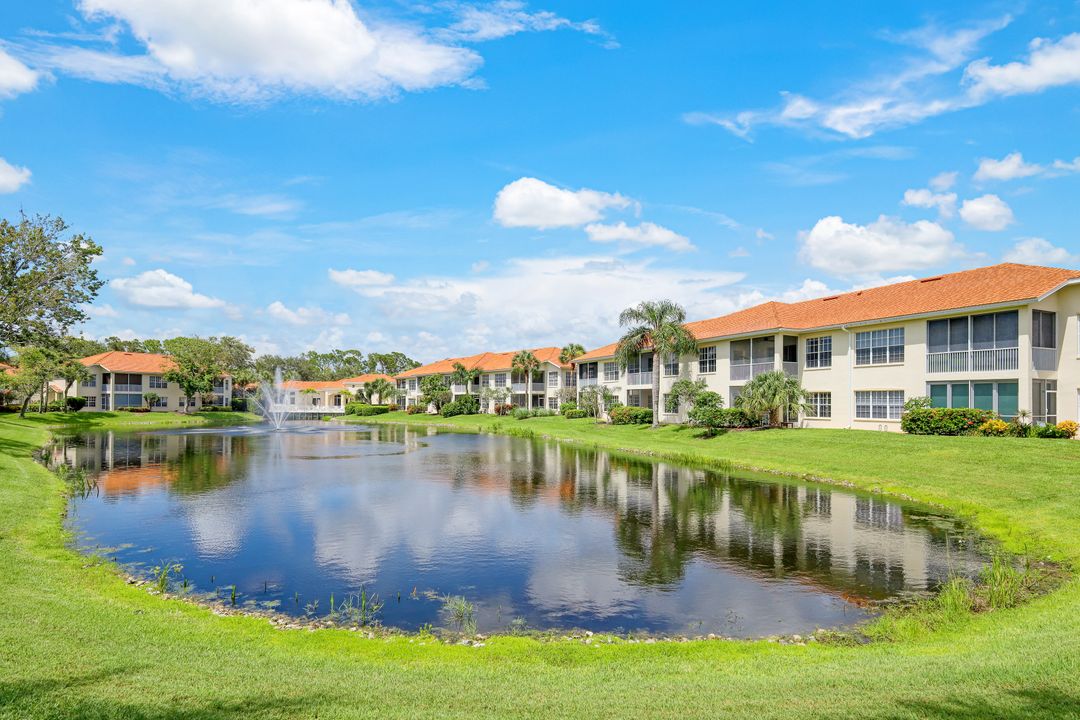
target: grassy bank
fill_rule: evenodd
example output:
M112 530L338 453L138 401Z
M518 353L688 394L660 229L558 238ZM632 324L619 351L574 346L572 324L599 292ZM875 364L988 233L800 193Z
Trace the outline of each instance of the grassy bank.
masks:
M32 461L32 451L48 438L43 421L0 416L0 623L0 717L224 718L229 717L718 717L1063 717L1080 707L1080 583L1075 582L1019 608L965 617L911 641L852 647L715 642L600 646L499 637L478 648L424 644L405 638L368 640L346 631L280 631L255 618L216 616L206 609L156 597L122 582L109 566L87 566L87 559L66 549L60 520L65 504L59 481ZM1035 547L1075 567L1080 565L1080 443L976 438L923 438L836 431L734 433L702 441L686 430L596 426L586 421L538 418L523 421L470 417L444 421L459 428L545 435L612 448L811 474L936 502L963 513L1016 550ZM102 416L93 427L108 428L140 419ZM154 423L190 422L190 418L160 415ZM379 422L417 420L400 415L378 417Z

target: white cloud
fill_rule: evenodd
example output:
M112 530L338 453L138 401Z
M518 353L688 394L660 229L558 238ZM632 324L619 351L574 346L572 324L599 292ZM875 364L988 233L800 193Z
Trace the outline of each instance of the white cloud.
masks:
M992 231L998 231L1003 229L1014 222L1013 213L1009 205L996 195L988 194L973 199L965 200L960 209L960 215L964 222L979 230Z
M134 277L113 279L110 283L110 287L130 304L149 308L188 308L193 309L226 308L227 304L222 300L194 292L192 284L182 278L163 269L157 269L144 272Z
M924 208L936 208L943 219L952 217L955 213L957 198L956 193L934 193L928 189L909 189L905 191L903 198L903 204L908 206Z
M349 269L341 270L329 269L328 274L333 282L343 286L356 288L374 286L383 286L391 284L394 280L394 275L375 270L359 270Z
M838 216L825 217L818 221L810 231L803 234L799 258L812 266L840 276L867 276L884 273L928 268L939 265L964 254L951 232L936 223L924 220L908 224L896 218L884 216L866 226L848 223Z
M969 87L969 91L974 97L983 98L993 95L1010 95L1039 92L1050 87L1080 83L1080 33L1072 33L1055 42L1038 37L1029 44L1030 51L1026 60L1012 62L1002 65L992 65L988 59L980 59L970 64L965 70L964 78Z
M978 181L995 180L1010 180L1018 178L1029 177L1043 172L1044 168L1036 164L1030 164L1025 162L1020 152L1014 152L999 160L991 158L981 158L974 179Z
M1034 237L1020 239L1004 256L1004 261L1025 264L1055 266L1071 265L1080 262L1080 256L1072 253L1067 249L1055 246L1043 238Z
M1079 156L1070 161L1055 160L1053 163L1053 169L1066 172L1080 172L1080 156Z
M80 0L79 9L88 19L122 23L145 49L145 54L124 55L112 50L99 51L72 45L41 45L31 49L39 65L103 81L135 83L163 89L177 88L190 94L231 102L260 102L291 94L323 96L343 100L368 100L392 97L402 91L415 91L467 82L482 60L474 51L437 41L412 28L392 24L370 25L361 20L350 0Z
M274 217L291 214L300 209L301 205L298 201L289 198L276 195L259 195L251 196L227 195L210 203L210 207L225 209L238 214L250 216L265 217Z
M294 310L289 308L279 301L275 301L266 308L267 314L272 318L296 326L319 325L348 325L351 321L349 316L343 312L335 314L318 307L299 307Z
M665 247L678 252L683 252L695 249L694 245L690 243L689 239L667 228L648 222L644 222L636 226L630 226L621 221L615 224L591 223L584 228L591 242L608 243L615 242L643 246L658 246Z
M0 194L7 194L16 192L24 185L29 182L32 174L28 168L14 166L8 163L4 158L0 158Z
M503 187L496 196L494 207L494 219L504 227L529 227L541 229L564 227L574 227L601 220L604 211L610 208L624 209L633 204L631 200L617 193L609 193L589 189L569 190L557 187L535 178L523 177Z
M481 260L475 262L471 264L470 268L472 272L476 273L480 273L486 271L490 267L490 263L485 260Z
M729 252L728 256L732 258L744 258L750 256L750 252L743 246L739 246Z
M8 53L0 46L0 98L8 98L31 91L36 87L39 79L39 74Z
M932 189L938 192L943 192L953 187L958 177L958 172L952 171L950 172L944 172L940 173L930 180L929 184Z
M460 4L456 8L459 19L439 35L451 39L475 42L494 40L524 32L539 32L569 29L600 37L604 40L604 47L617 48L619 44L593 20L575 22L549 11L528 12L524 3L513 0L503 0L482 6Z
M655 265L652 259L627 259L634 256L591 255L511 259L480 277L474 275L417 277L381 286L356 286L352 288L364 303L371 303L370 317L384 318L409 351L420 357L475 352L477 348L500 350L577 341L587 345L607 342L618 333L617 316L622 309L641 301L641 287L649 287L649 297L669 297L685 305L690 317L710 317L742 307L738 293L732 286L743 279L743 273L708 269L668 268ZM589 302L581 303L582 288L588 288ZM438 335L423 340L420 332Z
M768 232L762 228L758 228L755 232L755 237L759 240L763 241L770 240L774 239L774 235Z

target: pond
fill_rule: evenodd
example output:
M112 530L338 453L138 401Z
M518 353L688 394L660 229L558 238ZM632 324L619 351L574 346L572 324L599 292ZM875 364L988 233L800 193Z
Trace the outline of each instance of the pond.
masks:
M105 553L138 574L169 560L183 565L174 585L232 600L238 604L318 617L360 589L381 599L380 623L405 629L475 624L482 633L528 628L751 637L850 625L878 613L880 601L932 591L953 575L974 576L986 560L975 537L960 522L926 508L838 488L676 465L544 441L387 426L300 425L275 433L256 428L84 434L59 439L53 457L85 469L97 481L92 490L71 500L68 521L81 550ZM471 617L448 613L447 596L461 596L474 606Z

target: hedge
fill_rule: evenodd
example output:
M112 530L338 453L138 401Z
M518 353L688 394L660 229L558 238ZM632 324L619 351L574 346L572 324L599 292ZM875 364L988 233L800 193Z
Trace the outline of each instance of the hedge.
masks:
M609 411L609 416L611 423L615 425L636 424L650 424L653 420L653 413L651 409L631 406L620 406Z
M442 417L452 417L460 415L469 415L478 414L480 410L478 401L473 396L466 396L458 400L445 404L441 410Z
M588 415L586 411L581 409L570 409L564 411L562 413L565 418L570 419L579 419L584 418Z
M345 410L345 414L349 415L366 416L380 415L389 412L388 406L382 405L372 405L364 403L354 402L346 405Z
M992 411L969 408L925 408L911 410L902 414L901 427L904 432L917 435L941 435L952 436L973 433L989 421L997 417Z

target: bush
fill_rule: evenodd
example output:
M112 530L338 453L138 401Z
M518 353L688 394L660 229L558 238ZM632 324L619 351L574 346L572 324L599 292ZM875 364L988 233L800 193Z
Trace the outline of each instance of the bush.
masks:
M521 420L526 419L532 416L531 411L527 408L514 408L512 411L512 416L516 419Z
M231 406L204 405L199 408L199 412L231 412L232 410Z
M86 398L75 396L66 397L66 406L69 411L77 412L85 407L86 403Z
M917 396L909 398L904 404L903 409L906 413L915 410L929 409L933 407L931 398L927 396Z
M494 411L496 415L504 416L512 414L514 412L515 408L513 404L507 403L503 404L502 403L494 405Z
M996 415L990 411L968 408L923 408L906 412L902 415L901 428L906 433L920 435L946 435L951 436L969 434L979 431L979 428L989 420L996 419Z
M980 435L995 437L1000 437L1010 434L1011 429L1009 424L1000 419L995 418L986 421L977 428Z
M571 410L563 412L563 416L567 419L581 419L589 416L585 410L577 409L571 409Z
M390 403L386 406L389 412L396 412L400 410L400 408L398 404L394 403Z
M1062 429L1059 425L1051 425L1047 424L1043 425L1034 426L1033 431L1034 437L1045 439L1071 439L1076 432L1069 433L1066 429Z
M151 408L141 407L122 407L120 408L116 408L116 412L123 412L140 414L143 413L149 413Z
M49 402L46 406L46 412L65 412L65 407L63 401L57 400Z
M608 413L611 423L615 425L640 424L650 424L653 420L653 413L651 409L631 406L622 406L611 409Z
M1058 423L1056 427L1066 438L1070 439L1075 437L1078 431L1080 431L1080 424L1074 421L1063 421Z
M578 410L578 406L576 402L571 400L563 403L560 407L560 413L565 416L569 412L576 411Z
M349 403L345 406L345 414L349 415L366 416L371 416L383 414L389 412L388 406L382 405L373 405L364 403L355 402Z
M407 407L406 412L408 415L412 415L426 413L427 411L426 407L422 405L418 404L414 404Z
M472 415L480 413L478 400L471 396L466 396L455 401L448 403L441 408L441 415L444 417L451 417L461 415Z
M247 399L243 398L234 398L230 400L230 407L232 411L239 412L243 412L248 410L249 406Z

